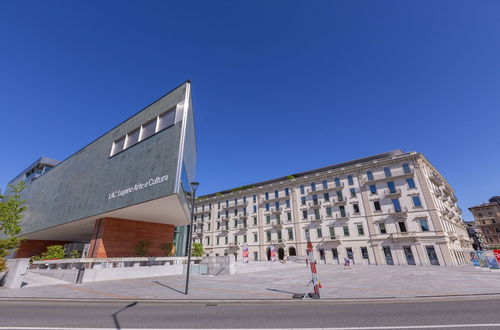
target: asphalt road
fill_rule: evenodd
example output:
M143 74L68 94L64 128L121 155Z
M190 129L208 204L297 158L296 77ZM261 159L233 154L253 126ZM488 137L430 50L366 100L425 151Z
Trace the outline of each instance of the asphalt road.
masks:
M233 303L229 304L183 303L176 304L168 303L124 302L42 302L0 301L0 329L11 329L27 327L34 327L38 329L63 328L109 328L114 329L137 328L188 328L195 329L218 328L337 328L386 329L391 327L422 328L442 328L430 326L444 325L448 328L458 328L462 325L461 329L500 329L500 299L486 299L488 300L442 301L416 301L412 302L388 301L353 303L324 302L318 303Z

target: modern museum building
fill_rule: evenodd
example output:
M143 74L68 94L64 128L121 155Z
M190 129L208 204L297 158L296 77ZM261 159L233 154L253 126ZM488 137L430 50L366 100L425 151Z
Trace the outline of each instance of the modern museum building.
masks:
M189 224L191 197L189 183L194 180L196 165L196 142L191 94L191 83L187 81L61 162L42 157L12 180L9 184L16 184L23 180L27 185L22 194L27 206L22 223L22 235L25 239L15 255L20 258L38 255L46 250L47 246L59 244L79 250L84 256L92 258L121 257L135 256L137 245L141 242L148 242L148 256L164 256L173 253L172 246L178 246L177 255L183 254L187 236L184 230L176 231Z

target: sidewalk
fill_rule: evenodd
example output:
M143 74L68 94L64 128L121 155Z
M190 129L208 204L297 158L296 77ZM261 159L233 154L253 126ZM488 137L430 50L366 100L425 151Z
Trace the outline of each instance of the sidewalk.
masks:
M185 277L181 275L77 284L60 284L48 286L25 287L18 289L0 289L0 297L64 298L69 299L81 298L102 299L208 299L292 299L292 293L303 293L306 285L311 276L309 268L305 266L276 271L270 271L217 277L204 275L195 275L191 276L189 295L184 295ZM471 266L455 267L376 266L356 266L351 270L345 270L340 265L318 265L318 272L322 286L321 299L400 298L407 298L433 296L444 296L486 294L500 294L500 273L483 272L475 269Z

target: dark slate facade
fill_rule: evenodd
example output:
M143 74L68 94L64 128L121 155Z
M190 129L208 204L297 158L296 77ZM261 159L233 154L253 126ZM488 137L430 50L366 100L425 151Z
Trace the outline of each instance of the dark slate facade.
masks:
M182 175L189 181L194 181L196 162L196 147L193 118L192 105L186 110L186 106L191 104L190 83L186 82L137 113L74 154L28 185L24 192L24 196L27 201L27 209L22 225L23 235L144 202L179 193L183 195L180 182ZM176 109L175 124L112 156L111 151L114 141L158 116L171 109ZM184 203L185 217L190 218L185 196L178 197Z

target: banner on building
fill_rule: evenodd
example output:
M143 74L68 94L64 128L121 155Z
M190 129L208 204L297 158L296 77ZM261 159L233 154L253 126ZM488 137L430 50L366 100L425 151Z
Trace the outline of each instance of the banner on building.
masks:
M494 255L498 263L500 264L500 250L498 249L494 249L496 250L493 250Z
M476 254L476 252L470 252L470 257L472 264L473 262L474 267L480 267L480 263Z
M482 268L489 268L488 264L487 262L483 251L476 251L476 254L481 267Z
M500 269L499 263L498 263L493 251L484 251L484 255L488 266L490 269Z
M243 243L242 251L243 255L243 261L244 263L248 263L249 261L249 252L248 245L247 243Z
M275 247L272 243L269 248L270 248L271 260L271 261L275 262L276 260L276 252Z

